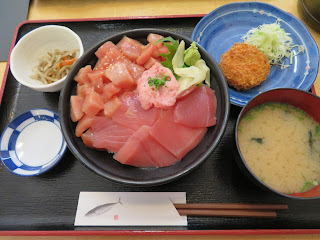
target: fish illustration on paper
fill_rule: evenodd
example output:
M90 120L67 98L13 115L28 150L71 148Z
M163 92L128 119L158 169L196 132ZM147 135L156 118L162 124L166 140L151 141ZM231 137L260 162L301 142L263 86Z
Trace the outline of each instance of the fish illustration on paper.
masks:
M96 207L95 207L86 213L85 216L95 216L100 215L112 209L115 205L119 204L123 205L119 197L119 200L116 202L112 203L108 203L100 205Z

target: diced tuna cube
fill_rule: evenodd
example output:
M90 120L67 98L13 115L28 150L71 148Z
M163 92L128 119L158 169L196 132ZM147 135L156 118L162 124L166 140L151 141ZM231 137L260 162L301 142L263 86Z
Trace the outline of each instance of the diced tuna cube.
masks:
M89 83L90 81L89 76L88 78L88 73L92 73L92 70L90 65L88 65L80 69L78 73L74 79L76 81L80 84L82 84Z
M142 48L142 44L136 40L133 39L125 36L125 37L122 38L117 45L120 49L120 50L123 54L126 57L133 61L135 61L140 55Z
M92 87L90 83L87 83L83 85L77 84L77 95L82 97L85 98L87 94L93 90L93 85Z
M133 63L126 62L126 64L128 68L128 70L130 73L135 82L137 82L137 81L142 75L145 70L145 68L144 67L137 64Z
M122 104L121 101L118 97L114 96L113 98L108 101L104 104L104 115L110 118L112 118L112 117L114 113L120 106Z
M81 137L81 136L83 133L84 132L90 127L91 127L93 121L93 117L89 117L88 115L83 115L83 116L79 121L77 124L75 131L75 133L77 137Z
M174 112L174 122L182 124L192 127L208 127L212 126L216 124L216 107L217 103L216 101L216 97L213 90L209 87L203 86L197 86L191 93L184 97L175 105ZM188 111L185 110L188 109Z
M104 84L103 81L104 70L103 72L97 71L99 72L89 73L88 76L93 87L95 92L99 93L100 95L103 91Z
M142 49L140 56L136 59L136 63L142 66L142 65L146 63L152 55L155 49L156 49L155 45L149 43L147 46Z
M181 159L199 143L205 134L208 128L193 128L180 124L173 122L173 108L164 113L161 117L153 126L150 131L151 136L155 139L170 152L179 159Z
M169 52L168 48L164 45L158 49L157 50L159 54L165 54L169 53Z
M70 97L71 113L71 120L74 122L76 122L80 120L83 115L84 114L82 110L82 106L84 101L84 98L79 96L73 95Z
M104 84L103 92L103 96L108 100L109 100L116 94L118 93L123 89L121 88L117 85L112 82L109 83L105 85Z
M110 49L117 49L118 51L118 47L115 44L110 41L108 41L98 48L98 49L95 53L96 56L100 59L102 59Z
M148 42L156 46L156 48L159 48L163 46L163 42L162 42L155 44L157 41L165 37L162 37L164 36L158 34L150 33L147 37Z
M94 148L93 143L93 135L92 130L90 127L86 132L81 135L81 137L84 143L87 147Z
M105 72L106 77L112 81L115 84L122 88L130 88L135 85L135 83L132 77L129 72L128 68L126 64L122 62L116 62L116 63L109 65Z
M158 62L158 63L161 62L156 59L152 57L150 57L148 61L144 64L144 66L146 69L150 69L154 64Z
M84 113L91 117L95 116L98 112L104 108L104 102L103 97L94 91L92 89L86 96L83 103L82 110Z

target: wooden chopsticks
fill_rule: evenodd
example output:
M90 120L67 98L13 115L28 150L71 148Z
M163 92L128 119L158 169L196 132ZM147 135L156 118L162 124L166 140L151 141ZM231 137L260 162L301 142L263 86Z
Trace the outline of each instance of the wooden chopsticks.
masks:
M174 204L175 207L180 215L195 216L210 216L233 217L250 217L269 218L273 218L277 216L276 210L284 210L288 209L288 205L284 204L254 204L232 203L195 203L191 204Z

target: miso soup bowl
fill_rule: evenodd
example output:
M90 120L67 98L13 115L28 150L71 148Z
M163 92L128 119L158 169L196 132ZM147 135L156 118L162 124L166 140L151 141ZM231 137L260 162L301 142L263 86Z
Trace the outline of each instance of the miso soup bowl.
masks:
M230 104L228 87L223 74L217 63L199 44L198 47L202 57L205 61L210 69L211 78L211 86L215 93L217 100L216 125L208 128L207 132L201 142L182 159L181 161L174 165L160 168L139 168L121 164L113 159L113 155L107 152L89 148L85 146L81 139L75 136L75 130L76 124L71 121L70 114L70 96L76 93L76 84L74 78L80 69L87 65L94 66L97 61L95 54L98 48L106 42L111 41L116 44L125 36L135 39L146 45L148 33L155 33L164 36L170 36L177 40L184 40L187 48L192 42L192 40L182 35L170 31L155 29L138 29L116 34L118 35L109 36L102 41L96 44L83 54L83 55L75 64L67 76L65 84L60 95L59 106L59 114L62 131L69 148L76 158L93 172L109 180L130 185L147 186L159 185L173 181L189 173L207 159L217 146L221 139L226 127L229 115Z
M320 98L309 92L301 90L289 88L278 88L280 89L275 89L259 94L246 104L240 113L237 120L235 128L235 159L239 167L242 171L251 181L264 190L269 191L275 193L284 197L296 199L315 199L320 198L320 184L312 189L302 193L287 194L276 190L266 184L260 179L257 176L249 167L245 159L240 150L238 139L238 132L239 122L247 112L256 106L266 103L270 103L272 102L289 104L300 109L304 111L312 117L316 122L320 123Z

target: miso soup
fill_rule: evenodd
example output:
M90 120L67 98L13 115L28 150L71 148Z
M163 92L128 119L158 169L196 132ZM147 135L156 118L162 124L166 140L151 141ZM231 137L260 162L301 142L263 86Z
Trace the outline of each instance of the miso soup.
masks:
M275 103L267 103L255 107L246 113L241 120L238 127L238 141L241 153L249 167L264 183L281 192L289 194L306 191L318 185L320 181L320 125L311 117L306 113L300 109L287 104Z

